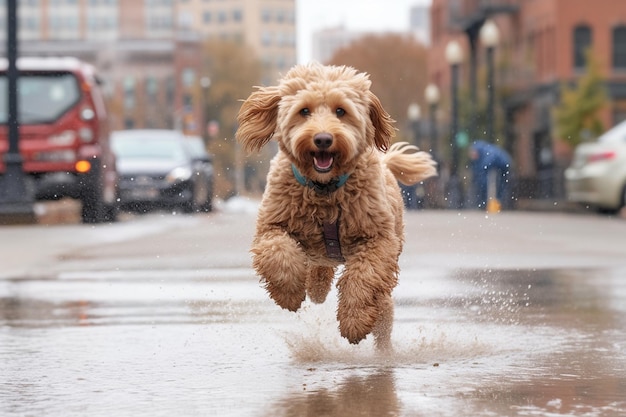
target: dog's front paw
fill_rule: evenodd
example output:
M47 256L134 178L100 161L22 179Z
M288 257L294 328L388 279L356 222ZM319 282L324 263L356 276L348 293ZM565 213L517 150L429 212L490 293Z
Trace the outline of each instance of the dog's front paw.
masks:
M338 312L339 327L341 335L347 339L351 344L357 344L365 338L372 330L376 322L376 318L378 314L378 309L373 306L354 307L348 308L344 307L340 301Z
M306 297L307 260L305 255L294 240L285 234L259 239L252 249L253 257L253 267L262 280L269 295L280 307L292 311L297 311Z
M269 295L275 302L278 305L284 309L294 312L298 310L305 299L306 295L304 287L300 288L293 288L289 291L284 288L285 287L278 286L273 282L265 280L265 287Z

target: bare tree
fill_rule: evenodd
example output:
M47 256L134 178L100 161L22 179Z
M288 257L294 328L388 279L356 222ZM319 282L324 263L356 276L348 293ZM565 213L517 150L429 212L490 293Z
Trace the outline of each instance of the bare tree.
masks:
M400 135L409 140L411 134L405 131L408 124L407 109L411 103L418 103L423 110L427 109L424 97L424 90L428 82L427 75L427 52L425 47L412 36L399 34L383 34L381 35L368 35L339 50L333 55L328 63L336 65L349 65L360 71L369 73L372 84L372 90L378 97L385 108L397 122L397 127L401 130Z
M253 161L244 161L240 156L234 136L237 127L236 122L236 117L242 101L250 94L254 86L259 84L261 77L261 65L253 51L241 43L229 41L212 40L206 42L203 46L201 77L208 77L211 81L210 86L206 92L202 92L207 103L205 109L207 119L216 122L219 127L219 131L209 142L209 149L215 156L216 181L215 185L217 194L226 197L244 190L237 190L237 183L244 180L239 177L245 168L248 177L265 177L266 172L265 168L268 157L262 158L256 157ZM254 181L247 177L246 182Z

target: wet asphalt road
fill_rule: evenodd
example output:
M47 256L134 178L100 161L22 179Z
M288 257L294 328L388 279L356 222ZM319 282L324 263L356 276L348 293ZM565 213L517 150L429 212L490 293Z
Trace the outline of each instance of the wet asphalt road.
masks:
M407 240L401 262L400 284L395 292L396 313L393 336L394 354L388 357L377 356L369 339L355 347L339 337L334 314L336 298L334 291L324 305L307 304L296 314L282 311L267 298L250 268L248 249L254 227L254 211L240 201L209 215L184 216L155 213L110 225L0 226L0 416L589 416L626 416L626 220L588 215L513 212L488 215L478 212L427 211L406 213Z

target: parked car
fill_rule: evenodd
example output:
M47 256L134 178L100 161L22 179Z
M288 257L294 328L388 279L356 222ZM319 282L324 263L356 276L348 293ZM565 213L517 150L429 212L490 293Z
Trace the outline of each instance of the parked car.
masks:
M208 211L212 208L213 169L206 166L212 162L206 155L198 156L198 152L192 153L192 141L180 132L173 130L160 130L138 129L117 131L113 132L111 137L113 149L117 157L117 168L119 179L119 195L121 207L135 211L144 211L151 208L164 208L173 209L180 208L183 212Z
M19 73L18 84L19 148L28 185L37 200L55 200L67 197L79 200L82 204L81 216L83 223L98 223L116 220L117 211L117 176L115 168L115 157L109 142L109 118L100 79L94 66L72 57L21 57L16 62ZM7 60L0 57L0 150L0 178L5 172L5 156L9 148L8 111L5 99L7 95Z
M193 172L198 176L203 176L206 180L206 188L201 191L207 195L199 199L204 203L199 207L201 211L209 212L212 211L213 183L214 176L213 157L207 152L203 138L196 136L186 136L185 141L189 153L192 159L193 165Z
M589 205L603 211L617 211L626 205L626 120L599 136L597 142L581 144L577 146L572 163L565 173L565 181L568 200Z

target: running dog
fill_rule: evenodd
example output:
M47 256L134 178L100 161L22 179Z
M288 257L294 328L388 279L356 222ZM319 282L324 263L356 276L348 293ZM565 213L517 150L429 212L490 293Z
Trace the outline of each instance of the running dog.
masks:
M276 86L259 87L243 103L237 118L239 125L236 138L248 152L258 151L272 139L278 143L278 152L271 162L267 184L259 210L255 235L251 249L253 266L271 298L282 308L297 312L307 295L315 304L324 302L334 280L336 268L343 263L344 269L337 282L338 294L337 316L341 335L354 345L373 333L376 347L381 350L389 350L393 318L392 291L397 284L399 271L398 260L404 242L403 203L398 181L409 186L436 174L436 164L429 155L406 143L390 143L395 132L394 121L383 108L380 101L370 90L371 82L368 75L346 66L329 66L313 63L292 68Z

